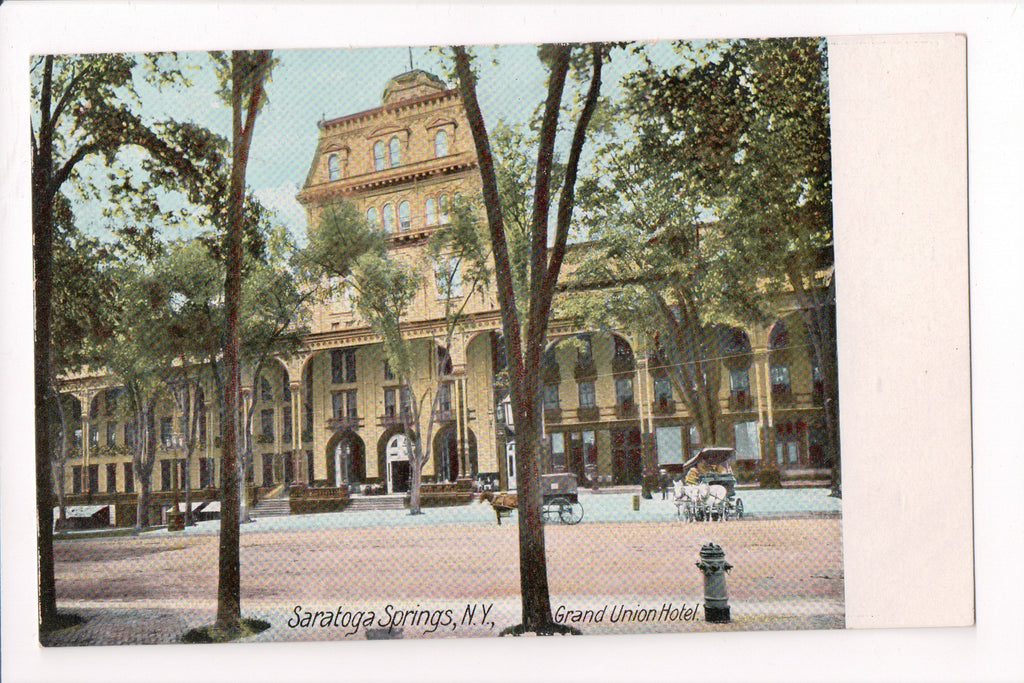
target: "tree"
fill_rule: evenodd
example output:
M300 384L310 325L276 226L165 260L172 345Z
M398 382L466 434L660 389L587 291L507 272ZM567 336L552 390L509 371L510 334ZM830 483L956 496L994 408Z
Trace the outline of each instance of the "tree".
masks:
M476 79L468 51L460 45L452 48L459 88L476 150L482 184L484 207L490 234L517 437L520 576L524 622L511 630L516 633L528 631L547 634L567 631L552 620L541 514L540 468L541 394L540 370L552 301L564 259L575 200L576 179L587 131L597 105L607 45L593 44L577 48L567 45L547 45L539 48L539 56L549 71L538 135L537 161L533 171L532 204L529 238L528 280L513 275L504 212L489 135L476 93ZM567 76L570 72L574 50L581 59L578 71L589 71L588 83L573 130L551 236L552 180L556 138ZM517 280L529 284L516 289Z
M388 235L378 227L369 223L348 203L329 206L319 222L310 228L307 260L319 275L344 280L354 291L354 305L363 318L380 337L385 357L400 386L400 393L411 398L401 401L399 412L408 441L411 476L409 514L421 514L420 499L423 466L431 459L433 429L450 381L451 363L449 354L466 307L474 295L481 292L489 276L487 261L489 254L481 235L477 209L465 201L455 201L451 210L451 218L432 233L422 262L406 263L388 253ZM423 286L430 287L421 276L424 271L431 272L444 309L442 333L432 339L429 355L432 366L426 388L419 385L413 361L413 342L403 331L401 324L414 297Z
M318 292L317 283L304 277L301 271L298 248L287 229L281 226L270 227L265 210L252 200L249 215L255 222L262 253L248 253L245 262L246 277L241 290L241 328L240 333L243 362L250 367L254 386L257 392L265 366L272 357L293 355L300 347L307 328L303 323L307 304ZM257 403L254 399L243 418L243 430L246 435L238 469L243 475L243 490L241 503L240 520L248 517L249 502L244 492L245 473L251 472L253 453L253 420Z
M640 139L662 163L687 165L694 170L704 195L714 198L720 229L746 250L746 277L760 279L763 291L790 290L797 301L821 375L825 398L825 419L834 490L840 489L838 399L832 242L831 171L826 44L817 39L774 39L712 43L698 48L683 43L681 52L698 57L674 68L639 71L631 80L629 103L647 123Z
M31 70L33 111L31 125L33 263L35 283L35 339L34 346L36 447L37 548L40 570L40 629L50 629L59 625L52 551L52 498L50 429L46 428L48 417L47 398L50 394L53 308L53 275L54 213L60 192L85 159L98 158L108 166L114 163L117 152L126 145L146 149L154 163L146 169L174 169L160 180L181 183L194 176L194 167L178 144L180 128L158 132L159 125L147 125L131 110L135 100L133 84L135 69L143 63L151 68L148 73L161 83L180 83L180 71L158 67L157 57L121 55L56 56L49 55L32 59Z
M241 308L242 262L242 239L244 224L245 175L257 114L265 102L264 83L269 77L273 64L270 51L233 51L230 56L215 54L220 76L232 108L232 156L228 197L225 247L226 269L224 292L226 320L223 352L226 375L224 403L226 420L222 442L221 523L218 582L218 607L214 630L229 637L241 631L239 532L239 473L237 467L240 385L240 347L239 316Z
M587 236L586 248L574 250L576 268L567 286L570 295L559 299L559 315L582 320L589 326L637 331L650 352L651 371L667 377L693 419L703 444L723 444L719 395L722 359L729 347L728 326L763 320L756 279L743 273L748 257L714 217L714 198L705 195L691 165L668 163L628 134L647 125L646 120L631 118L628 108L619 108L620 129L612 132L594 157L595 172L581 182L582 212L581 225Z

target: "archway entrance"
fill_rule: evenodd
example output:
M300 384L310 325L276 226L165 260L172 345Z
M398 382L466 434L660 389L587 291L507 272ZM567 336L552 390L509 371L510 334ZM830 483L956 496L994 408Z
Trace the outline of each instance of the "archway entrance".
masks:
M449 424L440 430L435 437L432 450L435 476L438 481L454 482L460 477L471 477L477 473L477 455L475 435L472 430L467 429L467 439L461 454L455 424Z
M410 459L412 445L406 434L396 433L389 439L385 448L387 493L403 493L409 491L411 474Z
M365 482L365 449L362 439L350 430L342 430L335 434L329 442L326 450L327 470L327 478L332 486L338 487Z

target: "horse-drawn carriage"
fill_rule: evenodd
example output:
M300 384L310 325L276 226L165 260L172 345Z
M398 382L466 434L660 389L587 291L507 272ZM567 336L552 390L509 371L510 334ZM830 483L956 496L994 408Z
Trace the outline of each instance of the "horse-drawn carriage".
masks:
M709 447L701 449L698 453L679 468L683 477L673 482L674 500L677 510L677 516L689 521L699 521L724 520L732 518L742 518L744 511L743 501L735 495L736 480L729 467L729 462L735 454L732 448Z
M547 523L557 522L572 525L580 522L585 511L579 501L576 475L571 473L541 475L542 506L541 511L542 520ZM492 498L491 502L499 525L503 516L510 516L517 506L517 493L499 493Z

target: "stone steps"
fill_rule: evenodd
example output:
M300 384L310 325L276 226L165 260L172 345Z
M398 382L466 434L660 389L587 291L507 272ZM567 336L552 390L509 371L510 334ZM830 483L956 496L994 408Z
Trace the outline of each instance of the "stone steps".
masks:
M262 518L269 517L286 516L290 514L290 504L288 498L273 498L271 499L265 499L259 502L250 512L251 518Z
M352 496L346 511L394 510L400 510L405 509L405 494L391 494L387 495L363 496Z

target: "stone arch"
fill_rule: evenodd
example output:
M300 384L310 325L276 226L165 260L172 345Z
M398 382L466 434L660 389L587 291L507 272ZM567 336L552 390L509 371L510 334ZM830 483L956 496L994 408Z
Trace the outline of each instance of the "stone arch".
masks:
M397 437L402 437L406 439L416 439L415 432L407 432L404 425L395 425L384 432L379 439L377 445L378 468L379 476L388 493L400 493L408 491L411 474L411 449L407 454L395 449L402 445Z
M448 423L437 432L433 440L432 457L436 481L454 482L461 477L471 477L476 475L479 469L478 464L476 437L472 430L466 427L465 462L460 455L455 423Z
M362 439L356 433L349 429L337 430L328 441L325 451L327 479L332 486L340 486L365 483L366 477L365 445Z

